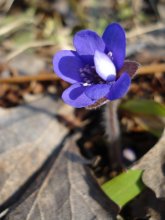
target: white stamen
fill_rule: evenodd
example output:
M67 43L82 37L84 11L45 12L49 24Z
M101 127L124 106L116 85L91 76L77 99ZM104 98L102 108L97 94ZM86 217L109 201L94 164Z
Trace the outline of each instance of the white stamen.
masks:
M82 86L87 86L92 85L87 82L86 82L82 84L84 85Z
M111 57L113 56L111 55L113 55L111 51L109 51L107 55Z

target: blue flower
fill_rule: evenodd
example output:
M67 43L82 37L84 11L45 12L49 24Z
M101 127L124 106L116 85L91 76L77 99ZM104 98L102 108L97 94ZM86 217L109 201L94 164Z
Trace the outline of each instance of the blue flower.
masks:
M137 63L132 61L128 61L124 62L126 50L126 44L125 31L120 25L116 23L111 23L105 30L101 38L96 32L89 30L84 30L77 32L73 39L73 43L76 51L68 50L62 50L56 53L53 59L53 64L55 73L61 78L66 81L72 84L69 88L64 91L62 95L63 100L68 104L74 107L79 108L83 107L92 108L102 105L108 101L112 101L120 98L124 96L127 92L130 86L131 81L131 77L136 71L138 67Z

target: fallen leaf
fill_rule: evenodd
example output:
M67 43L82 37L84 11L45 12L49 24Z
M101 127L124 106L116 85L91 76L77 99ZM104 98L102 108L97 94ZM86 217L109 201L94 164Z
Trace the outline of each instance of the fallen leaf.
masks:
M64 220L76 219L85 220L92 219L107 220L111 220L115 219L118 209L116 205L106 197L97 184L95 180L89 171L85 160L79 155L77 147L74 138L69 137L67 140L63 148L58 157L54 159L52 166L48 172L46 172L46 175L40 186L33 190L35 185L40 181L36 180L28 191L29 191L29 195L23 198L8 214L5 219L20 220L24 219L29 220L35 220L33 219L41 220L45 219L54 220L54 219L58 220L66 219Z
M68 133L68 130L61 124L60 124L56 118L56 115L63 106L62 104L49 97L46 97L39 100L26 105L7 110L1 109L0 114L0 182L0 206L11 197L37 170L41 167L47 158L52 152L56 148L60 145Z
M147 153L143 156L141 160L137 162L138 163L133 166L133 169L139 169L144 170L142 177L143 181L145 184L147 186L155 192L157 198L165 198L165 129L162 135L162 136L156 145Z

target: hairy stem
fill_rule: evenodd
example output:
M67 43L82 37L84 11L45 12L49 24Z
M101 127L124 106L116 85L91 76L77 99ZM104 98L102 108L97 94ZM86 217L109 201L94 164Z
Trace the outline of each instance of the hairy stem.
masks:
M105 111L105 127L106 133L108 140L108 150L110 166L113 170L120 171L121 171L123 167L122 162L121 151L120 132L119 120L118 119L117 111L119 103L118 99L117 101L109 102L106 104Z

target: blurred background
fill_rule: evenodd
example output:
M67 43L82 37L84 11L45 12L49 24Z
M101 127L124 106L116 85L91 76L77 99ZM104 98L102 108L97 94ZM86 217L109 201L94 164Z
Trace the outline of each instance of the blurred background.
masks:
M163 63L165 56L165 42L164 38L165 28L165 0L141 0L135 1L127 0L106 0L102 1L92 0L6 0L0 0L0 77L1 81L0 94L0 106L9 107L17 105L32 97L28 94L39 94L47 92L54 93L58 92L60 94L67 85L65 83L55 79L47 74L52 74L52 56L60 49L68 49L72 48L72 37L76 31L87 28L92 29L101 34L106 26L110 23L116 21L121 23L127 32L127 58L133 58L138 62L142 64ZM147 91L146 95L151 95L150 91ZM20 76L27 76L23 79L18 77ZM161 97L156 97L160 102ZM40 83L38 78L36 81L36 77L40 77ZM161 88L155 88L155 92ZM143 91L139 90L138 95ZM38 74L42 74L42 76L37 76Z

